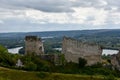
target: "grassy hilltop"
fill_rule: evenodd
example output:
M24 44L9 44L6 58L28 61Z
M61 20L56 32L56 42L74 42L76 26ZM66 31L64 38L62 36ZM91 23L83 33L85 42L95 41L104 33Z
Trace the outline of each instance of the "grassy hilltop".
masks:
M40 72L30 72L19 70L15 70L6 68L0 67L0 80L113 80L112 77L98 76L93 75L95 76L82 75L70 74L55 73Z

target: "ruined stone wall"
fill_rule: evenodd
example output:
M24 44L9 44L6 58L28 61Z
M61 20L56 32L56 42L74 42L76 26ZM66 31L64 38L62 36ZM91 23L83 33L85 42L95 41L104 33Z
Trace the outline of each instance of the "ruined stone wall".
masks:
M40 58L44 60L46 60L55 64L56 65L61 65L62 64L61 59L62 55L61 57L62 54L43 54L39 56L41 57Z
M80 57L86 59L87 61L87 65L97 64L95 63L100 62L101 62L101 60L102 50L100 46L96 44L91 44L82 42L71 38L65 37L63 38L62 49L62 53L66 54L65 55L65 60L66 58L67 62L73 61L72 62L78 63Z
M26 36L25 39L25 54L32 54L39 55L44 53L44 49L42 41L39 37L38 39L37 36Z
M111 62L112 66L120 71L120 50L118 54L116 54L112 55L111 58Z

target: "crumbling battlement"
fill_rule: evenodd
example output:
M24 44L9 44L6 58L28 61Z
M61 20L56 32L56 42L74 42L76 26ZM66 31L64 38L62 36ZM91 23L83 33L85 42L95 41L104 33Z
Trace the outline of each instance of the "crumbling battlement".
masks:
M39 38L36 36L27 36L26 35L25 40L30 41L28 40L32 40L39 41L37 40L41 41L41 38Z
M102 48L98 45L97 44L93 44L84 42L74 39L66 37L63 38L62 49L62 53L66 54L65 55L65 58L67 62L71 62L70 61L77 63L79 62L79 59L80 57L86 59L87 61L87 65L91 65L95 64L99 62L101 63Z

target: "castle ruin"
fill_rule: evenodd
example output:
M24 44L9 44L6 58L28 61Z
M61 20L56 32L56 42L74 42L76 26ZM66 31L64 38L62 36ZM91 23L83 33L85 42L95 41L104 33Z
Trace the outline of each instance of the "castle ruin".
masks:
M91 65L95 64L99 62L101 63L102 48L98 45L96 44L92 44L79 41L71 38L65 37L63 38L62 49L62 53L64 53L64 56L67 62L72 62L79 63L79 58L83 58L87 60L87 65ZM54 62L55 64L59 64L60 63L60 59L59 55L51 54L44 54L44 49L43 44L41 39L36 36L26 36L25 39L25 54L30 55L32 54L40 56L41 59L48 60Z
M44 49L42 40L36 36L26 36L25 39L25 54L28 55L34 54L35 55L40 55L44 53Z
M28 55L36 55L40 57L41 59L46 60L52 62L56 65L60 64L60 55L54 54L44 54L44 48L42 40L36 36L26 36L25 39L25 54Z
M112 66L120 71L120 50L117 54L113 54L111 57L111 62Z
M71 38L65 37L63 38L62 47L62 53L64 53L66 61L68 62L72 62L79 63L79 58L83 58L87 60L87 65L92 65L98 63L98 62L101 63L102 48L98 45L96 44L92 44L79 41Z

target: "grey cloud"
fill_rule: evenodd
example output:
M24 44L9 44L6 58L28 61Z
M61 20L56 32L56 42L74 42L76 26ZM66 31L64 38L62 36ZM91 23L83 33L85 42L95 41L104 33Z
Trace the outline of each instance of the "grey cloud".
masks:
M115 0L117 1L111 0L106 0L108 4L109 5L113 6L120 7L120 0Z
M17 9L23 9L30 8L38 10L45 12L73 12L75 11L71 8L76 7L91 7L98 8L102 8L106 10L112 10L110 9L114 6L119 8L117 9L120 9L120 0L115 0L117 1L111 0L77 0L74 2L73 2L69 0L0 0L0 7L2 8ZM108 4L103 4L102 2L106 2Z
M90 7L99 8L97 9L101 8L107 10L112 10L112 7L116 7L119 11L120 9L120 0L115 0L117 1L113 0L76 0L78 1L74 2L73 6L76 7ZM106 3L106 4L105 5L105 3Z
M103 9L109 5L103 3L107 3L107 1L105 0L78 0L72 4L74 5L72 6L77 7L90 7L99 8L97 9L102 8L103 8Z
M91 21L95 20L94 16L88 16L86 20L87 21Z
M74 5L72 6L77 6L78 7L79 6L84 7L88 7L92 6L99 5L98 2L99 4L99 0L78 0L72 4Z
M68 0L40 0L42 1L38 0L25 0L27 1L23 0L0 0L1 4L0 2L0 7L14 9L19 9L24 8L22 9L26 8L30 8L40 10L46 12L72 12L75 10L72 10L71 6L71 2L70 4Z

